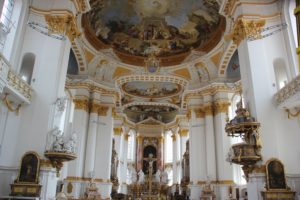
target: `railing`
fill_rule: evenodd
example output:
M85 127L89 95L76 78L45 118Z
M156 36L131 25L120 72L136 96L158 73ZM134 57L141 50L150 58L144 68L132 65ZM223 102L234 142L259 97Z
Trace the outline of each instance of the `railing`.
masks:
M8 90L12 92L11 94L15 96L22 101L27 102L25 103L30 103L32 94L32 90L31 86L12 70L12 68L7 60L0 53L0 93L2 93L5 86Z
M31 100L32 90L32 88L22 79L13 71L11 70L10 69L8 75L7 79L9 86L10 86L21 94L29 101Z
M277 104L277 105L281 105L293 97L298 94L300 95L300 75L299 75L295 78L285 86L281 89L275 94L275 100Z

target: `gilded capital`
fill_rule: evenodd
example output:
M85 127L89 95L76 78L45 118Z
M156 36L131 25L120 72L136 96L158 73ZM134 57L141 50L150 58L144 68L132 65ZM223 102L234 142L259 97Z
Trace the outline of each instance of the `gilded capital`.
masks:
M214 112L213 108L213 104L211 103L207 104L202 107L202 109L204 112L206 116L213 116Z
M87 113L89 109L89 103L87 99L74 99L73 101L75 105L75 109L81 110L85 110Z
M54 15L50 14L46 14L45 17L46 22L50 30L49 29L49 34L62 34L67 36L71 42L77 37L81 34L77 25L76 21L75 16L69 13L68 14Z
M125 141L128 141L128 139L130 135L129 135L127 132L124 136Z
M225 39L232 39L234 43L238 46L244 39L253 39L251 40L261 39L262 37L261 33L263 28L264 27L266 22L264 19L256 20L250 19L238 18L235 23L234 26L233 30L229 35L225 36Z
M175 140L176 142L176 134L172 134L171 136L174 142Z
M230 103L227 101L217 101L216 103L215 101L213 108L214 106L214 113L215 115L219 113L227 113L228 111L228 110Z
M112 130L114 130L114 135L119 135L117 136L121 135L122 131L122 127L116 127Z
M98 104L94 102L93 101L90 105L90 113L98 113L98 109L100 108L100 104Z
M198 109L194 109L194 111L197 119L198 118L204 118L205 116L205 112L200 108L196 108Z
M188 135L189 130L185 128L181 128L179 131L179 135L182 137L187 137Z
M109 107L105 106L100 106L98 110L98 115L101 116L106 116L109 109Z
M137 136L137 138L138 144L142 144L143 136L142 137L139 133Z

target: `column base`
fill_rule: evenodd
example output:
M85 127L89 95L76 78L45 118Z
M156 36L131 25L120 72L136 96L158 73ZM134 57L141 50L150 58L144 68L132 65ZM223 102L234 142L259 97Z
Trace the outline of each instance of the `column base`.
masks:
M202 189L202 187L200 185L196 184L189 184L188 187L190 190L190 199L193 200L199 200L201 195Z
M247 184L247 189L248 199L251 200L261 200L263 199L261 195L261 191L263 191L266 183L266 175L263 173L251 173L253 174L249 174L249 180Z
M111 195L110 197L112 188L112 183L108 182L110 183L99 183L95 184L97 185L97 188L99 188L99 193L100 191L101 198L106 200L107 199L111 199Z
M55 169L51 167L44 167L46 168L41 167L40 172L40 183L38 184L42 185L41 192L41 199L55 199L58 179L56 175L56 169Z
M126 183L122 183L120 186L120 190L119 193L126 194L128 193L127 188L127 184Z
M14 167L0 167L0 186L1 184L0 191L0 196L9 196L10 192L11 192L10 185L11 184L12 184L17 177L18 175L18 168Z

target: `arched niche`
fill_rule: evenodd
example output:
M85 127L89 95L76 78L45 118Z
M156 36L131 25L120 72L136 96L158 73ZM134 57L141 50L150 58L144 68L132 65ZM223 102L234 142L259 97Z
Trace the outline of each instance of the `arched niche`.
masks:
M29 53L25 53L22 59L21 67L20 70L20 74L21 78L29 84L31 84L31 81L34 68L35 60L36 57L35 54L28 52Z
M289 79L287 68L285 61L281 58L277 58L273 61L273 65L275 76L277 88L278 90L284 87L287 83Z
M156 147L152 145L147 145L149 146L145 146L145 148L143 150L143 167L142 169L144 173L148 175L149 173L148 169L149 167L149 163L147 159L148 159L150 154L154 155L153 156L153 159L156 159L157 158L157 151ZM157 161L155 160L153 163L153 176L156 173L157 169Z
M70 52L68 64L67 74L74 75L78 75L79 67L78 69L78 64L74 53L72 49L70 49Z

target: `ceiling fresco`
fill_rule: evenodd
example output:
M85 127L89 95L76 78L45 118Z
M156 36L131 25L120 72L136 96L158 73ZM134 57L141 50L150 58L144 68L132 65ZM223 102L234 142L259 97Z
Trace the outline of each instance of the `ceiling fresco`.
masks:
M132 55L139 56L147 56L155 54L160 57L180 54L185 53L193 49L198 48L208 40L209 40L220 24L220 15L218 14L219 6L215 0L122 0L90 0L92 10L87 14L88 22L96 37L102 42L113 47L121 52Z
M181 86L177 84L169 82L161 82L141 81L134 81L126 83L122 86L122 90L127 94L139 97L150 98L162 98L171 96L176 94L181 91Z
M173 107L168 106L148 105L134 105L127 107L123 112L127 115L128 119L135 123L136 123L152 118L156 120L161 122L166 123L172 122L175 118L175 117L178 112L178 110Z

